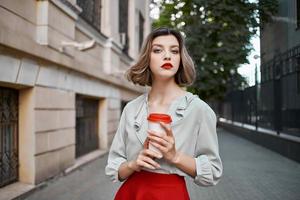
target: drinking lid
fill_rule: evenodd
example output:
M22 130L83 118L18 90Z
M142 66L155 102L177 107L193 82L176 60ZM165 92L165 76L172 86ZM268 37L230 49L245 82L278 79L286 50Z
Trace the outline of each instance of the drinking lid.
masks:
M171 116L166 114L156 113L151 113L148 117L147 119L150 121L154 122L158 122L171 123L172 121Z

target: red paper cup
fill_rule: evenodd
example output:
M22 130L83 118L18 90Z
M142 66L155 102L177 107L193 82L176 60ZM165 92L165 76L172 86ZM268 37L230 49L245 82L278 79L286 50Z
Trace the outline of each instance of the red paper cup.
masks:
M151 113L148 117L148 129L154 131L157 135L161 136L166 135L166 133L162 126L161 127L160 122L162 122L166 124L170 124L172 121L171 116L166 114L160 113ZM161 154L160 150L155 147L150 143L149 144L149 149L150 149L156 152Z

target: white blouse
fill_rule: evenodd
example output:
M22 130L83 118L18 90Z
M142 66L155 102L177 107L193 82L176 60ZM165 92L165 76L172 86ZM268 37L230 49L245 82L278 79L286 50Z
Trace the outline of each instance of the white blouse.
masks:
M171 115L172 119L171 127L175 138L175 146L177 150L195 158L197 175L194 179L195 183L201 186L207 186L216 185L222 174L223 166L219 155L218 144L218 140L216 130L216 116L212 109L203 101L199 97L188 92L183 96L178 98L173 101L170 106L167 114ZM118 170L121 164L126 161L130 161L136 159L143 146L144 142L147 136L148 97L148 92L127 103L123 111L118 128L113 140L108 157L108 162L105 170L107 175L114 181L118 181ZM172 174L177 174L181 176L187 176L189 175L162 159L156 159L162 168L153 170L145 169L145 170L159 173Z

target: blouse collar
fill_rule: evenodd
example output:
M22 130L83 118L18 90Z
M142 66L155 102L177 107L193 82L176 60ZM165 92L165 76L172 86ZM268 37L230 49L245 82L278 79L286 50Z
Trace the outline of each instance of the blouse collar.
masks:
M147 116L148 114L148 92L143 94L142 101L138 107L134 118L135 118L135 120L134 125L138 132L140 129L140 125L141 127L142 122L145 117L146 116L141 113L146 113ZM184 117L184 114L187 108L194 98L198 96L196 96L189 92L185 92L187 93L182 97L178 97L180 98L178 99L173 100L175 101L179 100L178 101L177 103L176 101L174 106L176 107L175 112L179 117Z

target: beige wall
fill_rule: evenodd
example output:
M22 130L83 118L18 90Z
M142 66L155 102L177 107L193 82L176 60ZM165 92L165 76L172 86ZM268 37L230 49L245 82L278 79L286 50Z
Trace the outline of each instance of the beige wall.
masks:
M128 27L129 33L129 43L130 41L129 54L130 56L136 59L139 53L138 39L139 35L138 15L140 12L143 16L145 20L144 29L144 39L149 33L151 28L150 21L149 14L149 0L128 0L129 2L129 25L128 23L129 29Z
M119 7L119 0L110 0L110 7L107 9L111 10L109 12L110 23L111 27L111 33L110 37L112 37L114 42L119 43L120 43L119 30L119 15L118 11Z
M19 145L20 163L20 181L27 183L36 184L44 180L57 174L73 164L75 160L75 94L81 94L98 97L99 101L99 149L107 149L111 143L114 134L118 126L120 115L120 99L129 100L135 97L139 93L128 90L122 90L107 83L103 83L96 79L89 78L79 73L73 73L70 71L51 64L37 62L28 58L22 57L22 53L17 56L5 55L1 54L0 59L1 72L0 75L0 85L11 84L12 87L18 86L20 90L20 107L19 111L20 115L19 133L20 137Z
M34 102L34 94L33 88L29 88L23 89L19 92L19 165L20 163L19 172L19 180L24 183L35 184L35 175L36 171L35 160L35 152L36 148L35 144L36 142L35 133L35 129Z
M42 87L34 87L34 113L35 117L34 119L35 123L34 127L35 133L35 164L36 172L35 183L38 183L56 174L70 166L74 162L75 156L75 96L74 92L51 88Z
M130 13L140 10L147 20L148 5L146 7L147 0L140 1L129 0L129 31L130 43L129 56L124 54L119 40L118 21L116 14L118 10L118 0L102 0L101 33L99 33L77 16L79 15L59 1L55 0L42 1L34 0L23 1L17 0L1 0L0 5L0 86L11 87L19 89L19 156L20 160L19 177L20 182L36 184L58 174L76 162L75 153L76 143L75 138L76 126L76 119L75 106L76 94L91 96L99 100L98 134L99 138L99 148L107 151L118 126L120 115L121 101L129 101L146 90L133 85L123 78L124 73L133 63L138 51L134 40L138 36L135 30L135 16ZM80 51L73 47L62 48L62 41L85 42L93 39L97 42L92 49ZM149 31L150 24L146 19L145 30L145 36ZM75 4L77 0L69 0L70 3Z

